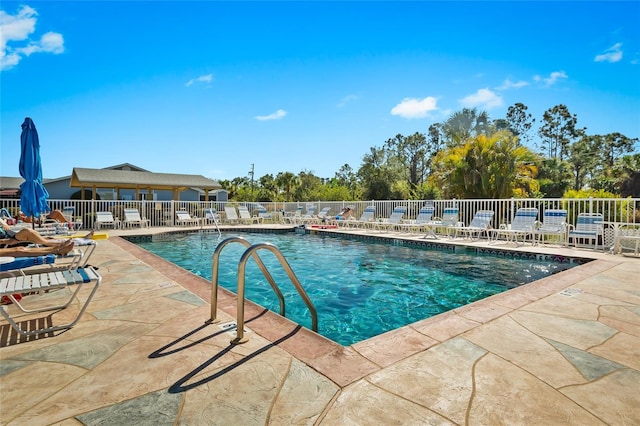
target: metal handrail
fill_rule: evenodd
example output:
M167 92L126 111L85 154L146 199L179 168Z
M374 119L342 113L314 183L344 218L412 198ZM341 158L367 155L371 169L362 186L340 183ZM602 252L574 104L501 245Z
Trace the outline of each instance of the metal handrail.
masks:
M212 218L219 237L221 237L221 231L217 220L215 214L214 214ZM202 218L200 227L202 229L204 228L205 222L207 219L205 215L205 218Z
M220 242L214 251L212 258L212 282L211 305L211 316L207 323L216 323L220 321L217 318L217 302L218 288L219 260L220 254L224 247L231 243L237 242L242 244L246 247L250 247L250 242L244 238L240 237L230 237ZM258 266L276 294L280 303L280 314L285 317L285 308L284 297L274 280L259 256L255 253L253 256Z
M230 341L233 345L247 342L248 338L244 337L244 313L245 273L246 263L250 255L257 258L256 251L262 249L266 249L272 252L280 262L287 274L310 311L312 319L312 330L317 333L318 329L317 311L296 276L291 267L278 248L274 245L270 243L259 243L251 246L245 251L241 258L238 266L237 315L237 320L236 337Z

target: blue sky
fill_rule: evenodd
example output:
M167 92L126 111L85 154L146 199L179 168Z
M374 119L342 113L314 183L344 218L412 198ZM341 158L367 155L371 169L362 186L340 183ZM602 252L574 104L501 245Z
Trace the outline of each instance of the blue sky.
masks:
M451 113L468 106L487 111L492 118L504 118L508 107L518 102L527 105L538 127L545 110L564 103L589 134L619 133L640 138L640 2L473 1L459 2L369 2L75 1L34 1L1 3L0 122L0 176L18 176L20 128L25 117L32 117L39 132L45 178L68 176L73 167L101 168L128 162L154 172L198 174L218 180L248 175L253 163L256 178L268 173L309 171L321 177L332 177L345 163L357 170L364 154L398 134L426 133L432 123L445 121Z

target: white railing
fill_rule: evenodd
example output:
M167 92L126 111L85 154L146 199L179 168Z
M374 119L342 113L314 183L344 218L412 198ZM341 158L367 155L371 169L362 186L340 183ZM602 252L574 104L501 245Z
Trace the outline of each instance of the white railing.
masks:
M517 209L521 207L534 207L539 209L538 220L542 221L544 209L566 209L568 213L568 224L575 224L578 213L602 213L605 221L632 223L640 224L640 198L537 199L513 199L440 200L328 201L275 203L269 202L202 202L180 201L123 201L101 200L48 200L49 206L53 209L62 210L66 207L74 207L74 218L82 222L82 228L92 229L97 211L110 211L115 218L124 219L123 212L125 208L137 208L142 216L150 220L151 226L176 226L176 210L186 210L194 217L204 218L204 208L214 208L223 214L225 204L238 205L246 205L253 215L257 215L255 208L261 204L278 222L287 213L293 213L301 205L305 214L307 206L314 205L316 213L326 206L331 208L328 216L336 215L343 208L349 206L354 210L353 216L358 218L367 206L372 205L376 207L376 218L389 218L395 205L408 207L404 219L415 219L421 207L427 203L432 203L435 208L435 216L442 216L443 208L458 206L460 221L468 225L477 210L494 210L494 216L492 226L496 228L511 221ZM19 209L19 199L0 199L0 207L8 210L11 215L15 217Z

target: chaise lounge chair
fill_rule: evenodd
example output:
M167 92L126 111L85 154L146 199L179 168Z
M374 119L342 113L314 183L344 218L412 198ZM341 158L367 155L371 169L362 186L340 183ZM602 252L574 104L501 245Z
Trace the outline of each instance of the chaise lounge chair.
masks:
M238 206L238 210L240 218L241 223L252 224L257 224L261 223L262 219L258 216L254 216L252 217L247 207L243 205L239 205L241 206Z
M68 270L62 270L0 278L0 297L6 296L13 304L17 308L24 313L32 313L52 311L67 308L76 296L84 284L94 283L93 287L75 318L71 322L59 325L51 325L36 329L25 329L17 322L9 311L15 308L0 305L0 313L19 334L27 336L42 334L60 330L72 328L79 320L95 294L102 278L93 267L86 267ZM28 309L23 306L24 300L20 301L18 295L36 293L27 297L27 299L35 298L51 290L68 288L75 285L77 287L66 303L51 305L35 309ZM26 323L31 324L32 320Z
M567 237L568 245L571 245L572 239L574 247L592 247L592 241L593 243L593 248L597 250L598 238L602 236L604 227L603 220L603 215L599 213L580 213L577 218L576 226L569 225L569 229ZM589 243L579 245L578 240L585 240Z
M23 275L22 271L27 268L34 267L32 266L50 265L54 264L56 260L56 254L49 254L47 255L35 256L15 258L12 262L6 263L0 263L0 272L19 271Z
M558 243L562 245L566 245L568 228L567 223L567 210L563 209L546 209L543 214L543 222L538 224L537 228L535 231L536 240L540 243L544 244L545 240L545 236L557 237Z
M226 206L224 207L225 211L225 220L224 218L225 223L234 224L238 224L240 223L240 219L238 216L236 208L233 206Z
M315 223L322 223L323 220L327 221L328 217L328 214L331 209L331 207L324 207L318 213L315 217L313 221Z
M501 236L505 237L508 242L512 241L518 246L520 236L522 239L522 244L526 243L527 236L531 238L532 244L534 241L534 236L538 210L537 208L519 208L516 213L510 225L500 225L500 228L494 231L494 240L498 240Z
M114 218L112 213L108 211L102 211L100 212L96 212L96 219L94 223L94 227L97 231L103 226L111 226L115 229L118 229L120 226L120 220Z
M405 229L409 232L419 232L427 229L425 226L433 221L433 215L435 210L433 205L429 204L421 207L415 220L404 223L400 226L400 229ZM435 234L431 229L430 234L437 238Z
M268 212L266 208L262 206L258 206L256 210L257 210L258 214L258 217L262 218L263 223L265 220L270 221L274 219L274 216Z
M202 218L202 223L203 225L212 224L216 225L221 222L221 218L216 209L212 208L208 208L204 209L204 218Z
M353 225L355 227L368 228L372 226L375 219L375 213L376 209L374 204L366 207L359 219L352 221L343 222L349 226Z
M436 229L444 229L448 237L451 230L455 229L457 225L458 226L463 226L459 221L459 207L446 207L443 212L442 218L438 220L436 219L433 220L424 224L426 229L425 234L422 238L427 238L431 236L437 239Z
M184 210L177 210L176 213L176 225L197 226L201 225L200 219L192 217L188 211Z
M491 228L491 224L494 214L494 210L480 210L475 213L475 215L468 227L455 225L454 229L454 238L456 238L460 232L465 238L474 239L478 239L482 233L488 232Z
M295 224L299 222L301 220L303 207L302 206L298 206L293 214L289 213L285 213L284 220L284 221L288 223Z
M137 209L133 208L124 208L124 214L125 218L123 223L125 227L130 227L136 225L141 227L148 227L151 221L145 218L141 217L140 213Z
M396 230L401 228L402 221L407 209L405 206L395 206L389 218L384 220L380 222L374 222L373 226L377 229L392 230Z

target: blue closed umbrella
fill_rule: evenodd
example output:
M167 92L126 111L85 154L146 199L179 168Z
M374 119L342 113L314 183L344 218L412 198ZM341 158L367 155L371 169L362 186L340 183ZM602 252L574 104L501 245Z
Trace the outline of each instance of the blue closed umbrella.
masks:
M37 218L42 214L51 210L47 203L48 193L42 184L42 171L41 160L39 151L40 147L38 134L34 124L31 118L27 117L22 125L21 142L21 155L19 165L19 170L20 174L26 181L21 184L21 194L20 209L25 215Z

